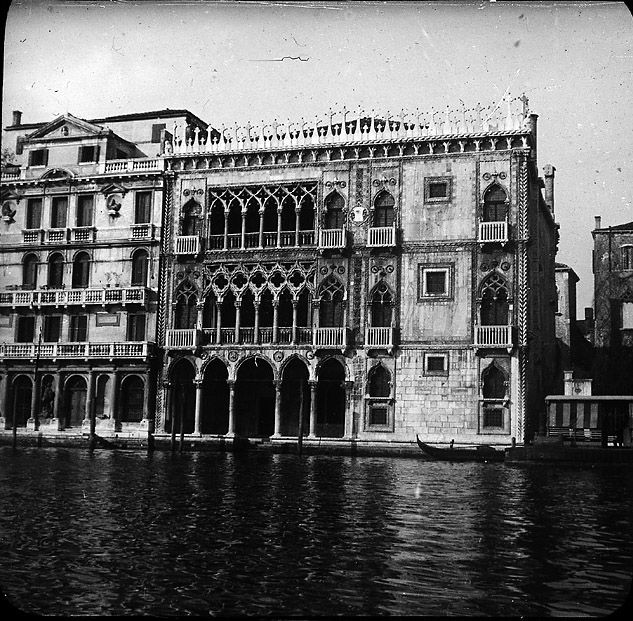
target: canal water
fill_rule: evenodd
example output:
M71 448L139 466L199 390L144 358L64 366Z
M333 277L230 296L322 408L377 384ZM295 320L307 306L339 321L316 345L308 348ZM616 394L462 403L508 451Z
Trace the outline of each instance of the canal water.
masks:
M0 447L0 587L10 602L24 612L48 615L237 615L309 616L334 615L605 615L619 608L631 589L633 566L633 478L626 466L576 467L533 465L435 463L417 459L251 454L96 451Z

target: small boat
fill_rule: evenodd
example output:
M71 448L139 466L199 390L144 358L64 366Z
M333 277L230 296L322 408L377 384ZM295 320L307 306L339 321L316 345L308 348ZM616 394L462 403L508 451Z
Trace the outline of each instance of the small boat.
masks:
M417 444L424 454L436 460L445 461L475 461L480 462L499 461L503 461L505 457L505 451L497 450L493 447L488 445L481 445L474 448L453 448L451 443L451 448L440 448L431 446L421 441L416 434Z

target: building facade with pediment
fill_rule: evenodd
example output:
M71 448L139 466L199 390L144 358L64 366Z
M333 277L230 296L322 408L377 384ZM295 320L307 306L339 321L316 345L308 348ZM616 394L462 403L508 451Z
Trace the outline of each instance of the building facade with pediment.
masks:
M514 100L501 107L417 115L381 116L346 111L306 122L214 130L184 110L160 130L154 153L139 139L149 132L129 129L130 119L93 121L92 139L83 134L74 147L99 147L90 173L50 158L42 169L25 159L15 181L2 177L8 210L15 210L15 223L3 223L2 253L11 257L11 277L20 290L4 293L2 339L6 342L3 375L6 413L21 389L26 396L28 376L33 400L34 364L38 326L52 310L43 306L39 284L32 282L27 252L35 254L41 275L51 273L50 255L63 251L68 283L73 284L75 252L90 253L91 283L103 296L96 305L54 306L70 330L73 314L88 314L91 331L72 351L85 347L81 357L60 357L61 339L38 363L62 389L56 412L82 400L64 388L71 377L83 377L86 398L114 429L222 443L234 437L280 444L290 443L397 446L419 438L434 442L509 445L545 428L544 395L550 393L556 347L554 321L556 297L554 264L558 235L553 213L553 166L545 167L544 180L539 177L536 156L536 115L529 115L525 102ZM93 238L79 241L74 223L52 221L54 195L66 194L75 214L81 193L94 195ZM103 304L110 292L134 288L134 252L147 252L147 293L137 302ZM89 130L69 115L37 130L24 141L25 154L47 147L39 140L63 140L52 135L68 122L69 135ZM148 345L139 358L91 358L91 348L102 342L113 348L124 343ZM124 387L128 375L143 382L143 414L131 415ZM44 224L31 228L26 219L29 199L42 197ZM152 195L149 222L136 222L137 196L148 190ZM17 323L22 316L35 316L31 341L17 343ZM129 338L128 326L137 312L146 315L145 339ZM134 238L134 226L151 224L151 238ZM118 325L97 326L97 317L119 315ZM143 117L146 129L165 120ZM49 236L60 228L65 238L56 243ZM48 169L68 170L73 182ZM90 415L80 407L73 420ZM21 307L13 293L30 302ZM99 382L106 384L107 406ZM133 402L140 403L139 382Z

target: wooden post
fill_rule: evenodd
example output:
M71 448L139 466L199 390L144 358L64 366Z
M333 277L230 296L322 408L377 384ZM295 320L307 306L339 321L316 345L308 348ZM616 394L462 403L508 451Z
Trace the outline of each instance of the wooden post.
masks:
M170 447L172 452L174 452L176 443L175 437L176 431L176 413L178 410L177 402L178 404L178 392L177 388L178 384L172 384L171 392L173 397L173 391L176 390L176 399L170 399L170 405L171 413L170 411L171 421L171 440Z
M183 450L184 438L184 419L185 397L185 385L181 383L180 386L181 387L179 405L179 435L180 433L179 442L179 451L181 454Z
M299 414L299 419L298 442L298 453L300 457L302 454L303 430L304 419L305 399L305 385L300 381L300 391Z

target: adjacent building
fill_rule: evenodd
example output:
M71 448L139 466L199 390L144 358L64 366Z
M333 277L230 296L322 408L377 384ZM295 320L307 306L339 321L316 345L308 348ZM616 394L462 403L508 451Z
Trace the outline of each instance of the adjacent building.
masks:
M629 395L633 393L633 222L602 228L600 215L595 217L595 228L592 233L594 241L593 262L594 286L595 348L594 383L594 393L602 395Z
M16 118L8 133L18 136L19 168L3 174L1 330L3 353L0 390L5 426L36 424L78 431L95 407L103 431L183 435L212 442L240 436L267 441L345 444L411 442L417 434L430 442L509 444L514 437L519 443L546 428L544 396L555 391L555 258L558 236L553 200L554 166L546 166L542 180L537 171L537 116L528 113L526 99L507 101L500 107L397 116L345 111L304 122L213 129L187 111L168 111L85 121L66 115L46 124L25 127Z

